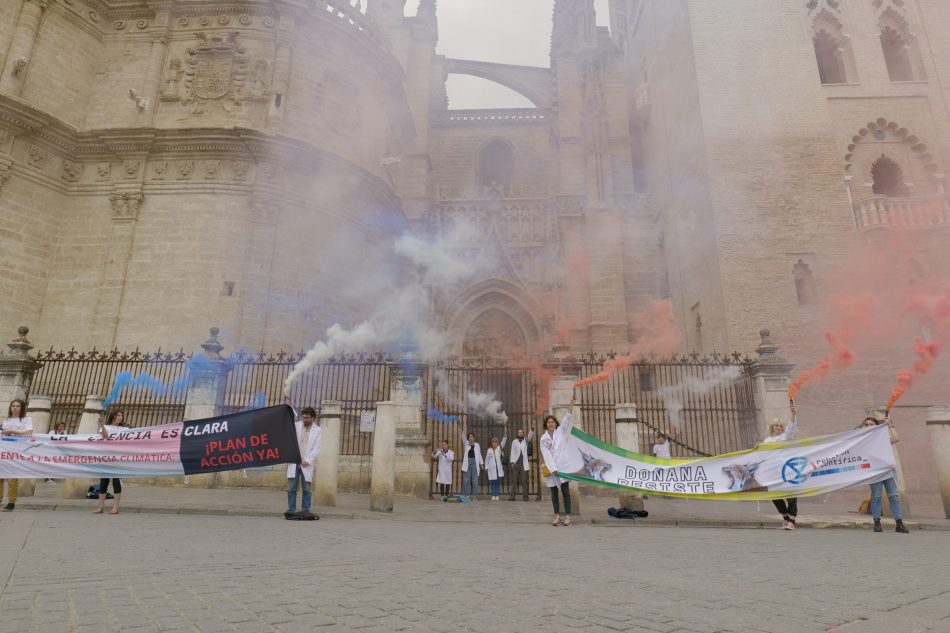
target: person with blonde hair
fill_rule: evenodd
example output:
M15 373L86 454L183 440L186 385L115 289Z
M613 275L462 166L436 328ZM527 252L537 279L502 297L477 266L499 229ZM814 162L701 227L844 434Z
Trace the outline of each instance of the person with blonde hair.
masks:
M870 509L874 524L873 532L882 532L881 520L882 502L882 493L886 490L891 511L896 523L896 532L906 534L910 532L903 523L896 476L896 472L892 472L892 476L884 480L870 484L871 492ZM886 423L888 428L891 445L901 441L890 419L880 420L869 415L862 423L859 428L869 428Z
M797 424L797 409L793 403L791 407L791 420L787 423L778 418L773 419L769 426L770 435L764 439L762 443L767 443L793 440L797 438L798 429ZM795 530L798 511L796 497L785 499L774 499L773 503L783 518L783 530Z

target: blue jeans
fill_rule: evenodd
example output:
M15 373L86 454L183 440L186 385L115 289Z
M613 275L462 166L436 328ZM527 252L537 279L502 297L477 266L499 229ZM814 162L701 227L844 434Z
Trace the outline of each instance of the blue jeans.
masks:
M902 518L896 478L892 476L886 480L870 484L871 492L871 514L874 519L881 519L882 497L882 489L886 490L891 510L895 520L901 520Z
M311 507L312 496L311 491L311 482L308 482L304 479L301 467L297 465L294 478L288 478L288 512L296 512L296 506L298 483L302 481L303 487L301 507L302 511L309 511Z
M499 496L501 480L502 479L498 478L494 480L489 480L491 496Z
M467 471L463 473L462 494L466 496L476 496L478 489L478 469L475 458L468 458Z

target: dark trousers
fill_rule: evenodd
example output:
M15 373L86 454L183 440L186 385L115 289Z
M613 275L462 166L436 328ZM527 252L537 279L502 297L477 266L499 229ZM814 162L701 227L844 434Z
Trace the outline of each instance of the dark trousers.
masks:
M788 499L781 499L773 500L773 503L781 515L787 516L793 519L797 516L797 498L790 498Z
M560 489L564 499L564 513L567 515L572 515L571 500L569 485L569 481L565 481L560 484ZM554 514L560 514L560 508L558 490L558 486L549 487L551 495Z
M109 478L101 478L99 485L99 495L106 495L109 482ZM112 478L113 494L120 494L122 490L121 482L119 478Z
M525 471L522 463L510 464L510 499L514 500L519 493L525 498L527 498L527 472Z
M449 484L438 484L440 497L441 496L448 496L449 492L450 486Z

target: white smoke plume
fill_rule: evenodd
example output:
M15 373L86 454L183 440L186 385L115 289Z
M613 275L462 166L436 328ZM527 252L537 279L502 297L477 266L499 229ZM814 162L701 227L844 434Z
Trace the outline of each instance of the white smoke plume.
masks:
M287 396L293 384L312 367L342 353L378 350L402 341L414 343L419 359L434 360L445 353L448 341L446 332L431 326L428 321L429 291L450 288L485 269L488 263L484 257L463 258L453 252L459 245L477 243L478 233L474 227L460 223L445 235L435 240L428 240L404 233L391 244L396 267L405 268L407 263L417 266L418 276L407 275L395 276L396 282L388 288L381 288L379 280L391 278L381 270L367 270L363 274L367 279L349 278L347 285L351 294L363 287L370 293L374 308L370 317L350 328L337 323L328 328L324 339L315 344L295 366L285 381L284 392Z
M736 366L728 366L713 370L708 377L702 378L689 376L681 383L657 389L657 396L662 400L673 427L677 429L682 429L682 411L684 406L683 399L686 394L701 395L708 393L717 387L734 382L741 376L741 369Z
M470 411L481 417L491 418L497 424L503 425L507 423L508 417L506 413L502 410L503 404L496 398L496 394L483 392L468 392L467 397L468 406Z

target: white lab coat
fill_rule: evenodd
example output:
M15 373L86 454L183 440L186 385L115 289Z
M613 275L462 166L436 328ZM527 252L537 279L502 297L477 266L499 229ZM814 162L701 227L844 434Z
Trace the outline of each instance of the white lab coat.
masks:
M502 460L502 453L505 446L507 438L505 436L501 441L499 447L495 448L489 447L486 453L485 460L485 469L489 480L492 481L504 477L504 468Z
M786 426L784 431L782 434L775 436L769 436L764 439L762 443L768 443L780 441L788 441L796 439L798 430L796 420L792 419Z
M321 447L322 433L322 429L314 422L310 428L309 441L305 451L301 456L301 460L309 463L309 467L303 468L303 477L306 482L312 482L315 462ZM296 428L296 434L298 445L303 434L303 422L298 420L295 424ZM287 479L295 478L297 465L292 463L287 465Z
M558 471L572 474L581 471L584 466L583 457L577 447L570 440L570 432L572 425L572 415L568 412L559 426L552 435L546 429L542 434L539 444L543 461L545 465L551 473ZM552 475L546 477L546 486L551 487L557 486L568 480Z
M510 450L509 461L513 466L517 464L522 454L526 457L523 462L523 467L526 472L530 470L528 455L527 453L529 444L533 441L534 434L534 430L530 430L526 439L514 439Z
M445 453L440 449L433 452L432 456L434 460L438 460L438 465L436 483L450 485L452 484L452 463L454 459L454 453L451 449L447 449Z
M669 440L667 440L661 443L654 444L652 450L654 456L660 458L671 459L671 444Z
M462 441L461 472L465 473L468 469L468 453L471 446L468 441L464 432L461 436ZM484 461L480 449L480 444L476 442L474 445L474 457L476 461L476 467L481 469L484 465Z

